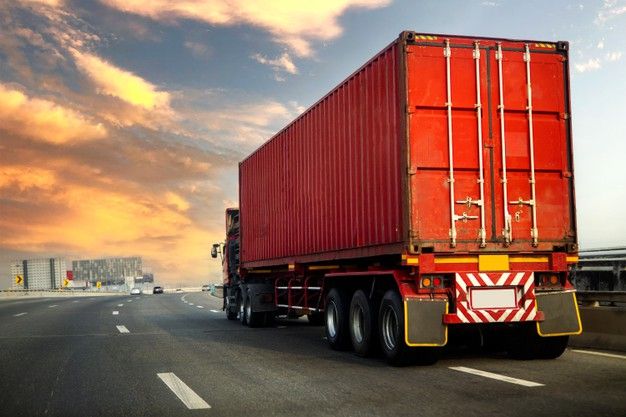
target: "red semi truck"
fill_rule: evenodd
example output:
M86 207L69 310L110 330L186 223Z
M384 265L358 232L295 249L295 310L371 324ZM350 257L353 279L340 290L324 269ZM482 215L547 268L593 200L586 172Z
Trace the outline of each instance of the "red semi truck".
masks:
M448 343L448 332L470 328L504 335L512 355L528 358L557 358L565 349L569 336L582 332L575 293L568 276L577 258L577 248L570 103L568 43L425 34L407 31L239 164L239 209L226 210L227 239L224 248L224 308L228 317L251 327L263 325L277 315L308 316L311 322L324 324L328 342L333 349L351 349L365 356L381 350L391 364L435 361L438 348Z

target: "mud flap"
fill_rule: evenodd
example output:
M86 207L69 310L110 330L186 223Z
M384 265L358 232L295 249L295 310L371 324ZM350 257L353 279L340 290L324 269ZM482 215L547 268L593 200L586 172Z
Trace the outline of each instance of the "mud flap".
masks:
M538 309L544 313L545 320L541 322L537 322L537 331L539 335L545 337L554 336L577 335L582 333L582 326L576 298L573 291L566 292L536 292L537 305Z
M444 346L447 342L447 326L443 322L443 317L448 311L448 299L413 298L406 298L404 301L405 325L405 341L408 346Z

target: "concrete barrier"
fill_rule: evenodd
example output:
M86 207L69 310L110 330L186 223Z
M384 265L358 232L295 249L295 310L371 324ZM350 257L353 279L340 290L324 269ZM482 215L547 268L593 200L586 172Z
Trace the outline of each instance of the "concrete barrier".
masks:
M0 290L0 299L11 299L34 298L39 298L44 297L48 298L59 297L95 297L100 296L127 295L127 292L119 292L91 290L81 291L83 290Z
M622 307L614 307L602 306L598 307L580 306L580 311L583 328L582 335L570 337L570 346L575 347L582 347L609 350L626 351L626 308Z

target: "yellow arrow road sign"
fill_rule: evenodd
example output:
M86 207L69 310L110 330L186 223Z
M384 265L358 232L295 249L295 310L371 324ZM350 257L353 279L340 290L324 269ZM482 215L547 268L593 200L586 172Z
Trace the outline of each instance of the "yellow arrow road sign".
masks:
M96 286L97 288L101 288L101 282L99 281L97 281Z
M23 284L23 276L21 275L16 275L15 278L15 283L20 285Z
M65 279L64 278L63 286L66 287L69 285L70 281L71 280Z

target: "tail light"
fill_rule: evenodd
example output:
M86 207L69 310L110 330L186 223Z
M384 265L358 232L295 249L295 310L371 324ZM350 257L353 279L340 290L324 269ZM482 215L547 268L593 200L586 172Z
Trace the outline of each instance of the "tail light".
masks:
M443 288L450 285L450 278L443 275L422 275L419 280L420 288Z
M561 286L561 276L557 273L539 273L536 277L536 285L544 287L556 287Z

